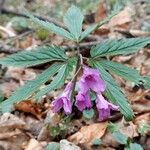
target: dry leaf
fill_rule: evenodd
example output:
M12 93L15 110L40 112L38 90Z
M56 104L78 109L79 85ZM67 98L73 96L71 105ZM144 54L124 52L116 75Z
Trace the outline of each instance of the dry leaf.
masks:
M27 150L43 150L43 148L41 144L36 140L34 139L30 139L30 140L26 148L24 149Z
M150 112L146 113L145 113L135 118L134 123L135 124L136 124L139 128L141 124L149 124L150 126ZM146 133L150 135L150 132Z
M120 132L128 137L133 138L139 136L139 135L137 131L137 125L133 124L133 122L129 122L128 125L128 126L121 127L119 130Z
M9 113L5 113L1 116L0 121L0 131L1 133L5 132L12 131L17 128L18 129L28 129L28 128L25 122L20 119L16 116Z
M60 150L81 150L81 148L77 146L73 143L70 142L66 140L61 140L60 143Z
M134 11L133 8L129 7L125 7L124 10L121 11L109 21L109 23L102 26L98 29L96 33L101 34L108 34L110 30L110 28L114 27L118 27L126 29L129 27L129 24L132 20L132 16L134 15Z
M30 113L36 117L36 118L40 119L42 115L40 107L36 104L31 101L33 100L25 100L27 101L23 101L17 104L15 104L15 109L21 111L28 113Z
M5 82L0 85L0 89L2 90L2 95L3 93L4 97L8 97L12 94L13 90L14 92L15 90L19 85L18 83L12 80L8 81L10 82Z
M103 0L98 6L98 7L95 13L95 22L99 22L106 18L106 10L107 12L106 7L106 5Z
M96 138L101 138L104 134L107 127L107 122L100 122L102 123L97 123L86 126L84 126L76 133L72 135L68 138L68 140L76 144L83 144L85 143L90 144L91 141Z

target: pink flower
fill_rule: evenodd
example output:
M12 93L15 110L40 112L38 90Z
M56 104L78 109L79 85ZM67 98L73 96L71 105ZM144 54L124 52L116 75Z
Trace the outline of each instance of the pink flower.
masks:
M102 92L104 91L106 87L104 82L100 77L99 71L95 69L94 69L84 66L83 69L83 74L80 79L78 83L80 88L80 90L84 91L85 92L86 92L90 89L96 92Z
M72 84L70 81L66 86L66 87L62 95L56 99L52 102L53 107L53 111L55 112L59 112L61 108L63 108L66 115L71 114L72 110L72 104L70 100L70 96L72 88Z
M84 93L83 93L80 91L76 97L76 105L79 110L82 111L86 108L91 108L92 105L90 99L88 92Z
M100 121L105 120L110 116L110 111L113 110L118 110L119 107L110 103L104 99L105 98L101 95L103 94L97 94L96 102L96 106L99 113L99 119Z

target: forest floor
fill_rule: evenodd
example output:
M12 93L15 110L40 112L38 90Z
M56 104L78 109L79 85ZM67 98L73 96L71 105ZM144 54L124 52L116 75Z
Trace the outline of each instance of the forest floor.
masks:
M114 124L119 127L119 131L131 139L131 141L139 144L146 150L150 149L150 98L150 90L144 89L143 86L137 86L133 83L125 81L119 77L114 75L117 82L122 88L131 105L135 115L134 119L130 122L126 122L123 117L119 114L111 116L106 122L99 122L93 119L87 120L82 117L75 117L67 124L63 125L60 118L59 114L54 114L50 107L50 101L56 96L59 91L53 91L43 97L40 103L34 103L31 98L15 105L14 110L10 113L5 113L0 115L0 150L44 150L48 144L54 143L54 147L51 149L57 149L57 144L60 144L63 150L76 150L80 149L91 150L105 150L124 149L124 145L120 145L113 137L108 128L108 124L113 126ZM51 13L53 18L56 17L61 21L61 17L67 7L72 4L69 2L60 7L61 1L54 1L47 0L41 1L37 0L15 1L12 5L11 1L7 0L0 4L0 58L23 50L27 50L40 45L49 44L71 46L73 43L65 41L62 37L46 32L42 29L32 24L27 18L23 17L21 10L22 6L38 15L50 17ZM150 4L148 1L136 0L129 5L125 5L123 9L119 14L112 18L110 22L95 31L90 37L90 39L83 41L84 49L89 49L89 44L99 43L105 39L114 39L140 37L150 37ZM0 66L0 101L7 99L17 87L24 85L25 81L34 79L48 64L44 66L40 66L28 68L4 67ZM113 57L112 59L116 61L131 67L139 71L142 76L150 75L150 47L147 46L138 52L130 55ZM108 3L96 1L94 6L92 2L87 6L84 2L81 6L83 11L85 8L85 17L84 26L97 22L106 17L108 11ZM62 129L56 128L58 124L62 124ZM146 125L149 126L145 129L142 125Z

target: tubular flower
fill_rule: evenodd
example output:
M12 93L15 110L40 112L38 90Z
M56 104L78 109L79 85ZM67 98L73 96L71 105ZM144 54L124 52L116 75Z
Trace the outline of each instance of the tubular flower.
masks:
M83 93L80 91L76 97L76 105L79 110L82 111L86 108L91 108L92 105L91 102L88 92L84 93Z
M98 70L94 69L84 66L83 69L83 74L80 79L78 83L80 88L80 90L81 90L85 92L86 92L90 89L96 92L102 92L104 91L106 86L105 85L104 81L100 78L100 74L99 74Z
M70 96L72 88L72 84L70 81L66 86L64 92L63 90L63 94L52 102L53 110L55 112L59 112L61 108L63 108L66 115L71 114L72 110L72 104L70 98Z
M100 121L105 120L110 116L110 111L113 110L118 110L119 107L113 104L112 104L105 100L103 96L101 95L103 94L97 94L96 102L96 106L99 114L99 119Z

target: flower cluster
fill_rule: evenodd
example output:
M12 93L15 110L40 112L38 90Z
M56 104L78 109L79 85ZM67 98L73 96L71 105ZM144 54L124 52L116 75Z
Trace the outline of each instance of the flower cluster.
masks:
M99 114L99 119L100 121L105 120L110 116L110 111L113 110L118 110L118 106L114 105L110 103L103 97L102 92L104 92L106 88L105 82L101 79L100 74L98 71L98 70L90 68L86 66L84 66L83 69L83 73L78 82L79 91L77 95L76 96L76 101L75 103L77 108L81 111L82 111L85 109L89 109L92 107L92 103L90 99L90 91L95 92L96 96L96 101L95 99L96 105L96 107ZM73 83L69 82L66 87L63 93L59 98L55 99L52 103L54 112L59 112L61 108L63 108L66 115L71 114L72 110L72 104L70 98L71 93L72 89L72 84Z

